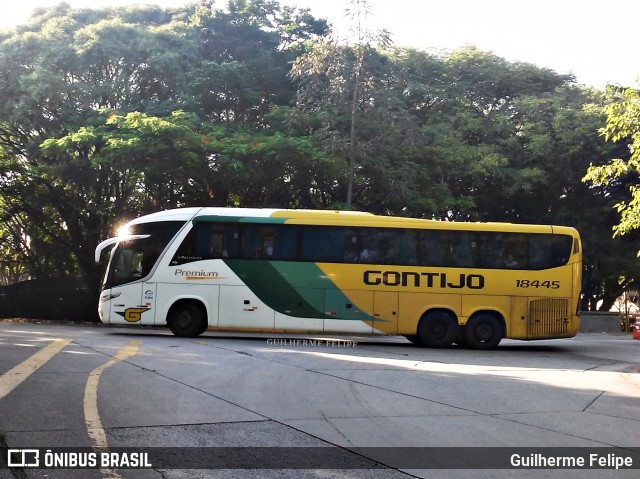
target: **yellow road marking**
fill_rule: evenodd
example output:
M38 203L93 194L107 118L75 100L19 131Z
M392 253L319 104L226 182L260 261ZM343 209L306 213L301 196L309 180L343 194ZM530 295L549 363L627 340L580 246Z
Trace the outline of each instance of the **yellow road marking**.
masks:
M70 340L58 338L55 338L53 342L34 354L26 360L0 376L0 400L6 396L59 352L71 342Z
M143 341L139 340L132 340L117 352L115 356L104 364L94 369L89 375L85 390L84 401L84 412L87 431L91 441L92 447L97 448L107 449L108 445L106 434L102 425L98 409L98 386L100 377L103 371L117 363L125 360L137 354ZM110 479L119 479L121 476L115 471L111 469L102 469L103 477Z

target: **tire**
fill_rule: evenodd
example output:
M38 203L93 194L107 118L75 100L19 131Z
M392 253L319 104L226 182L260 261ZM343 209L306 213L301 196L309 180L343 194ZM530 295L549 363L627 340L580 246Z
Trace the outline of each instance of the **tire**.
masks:
M417 335L405 335L405 338L415 345L420 346L425 346Z
M418 328L418 338L425 346L433 348L447 348L453 343L457 336L459 328L456 317L452 313L445 311L433 311L425 314L420 321Z
M205 318L205 320L202 322L202 326L201 329L198 333L197 336L201 335L202 334L208 330L208 323Z
M465 337L467 345L473 349L488 350L496 348L503 336L503 329L499 320L494 316L490 314L480 314L470 319L465 328Z
M196 337L207 329L206 315L201 307L194 303L189 302L187 303L182 303L172 308L169 313L168 322L169 327L173 334L178 337Z

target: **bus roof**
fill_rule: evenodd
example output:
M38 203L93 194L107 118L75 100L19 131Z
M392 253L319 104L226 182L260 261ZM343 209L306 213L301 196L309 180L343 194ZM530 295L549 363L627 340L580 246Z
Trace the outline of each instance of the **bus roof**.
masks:
M141 223L163 221L187 221L196 218L209 216L214 217L218 216L223 217L270 218L315 218L319 219L328 218L336 218L336 215L346 216L361 215L375 217L370 213L355 211L321 210L305 210L285 209L263 208L243 208L221 207L189 207L166 210L142 216L128 222L127 225L132 225Z
M456 222L389 216L380 216L358 211L318 210L260 208L202 207L191 207L167 210L139 217L127 223L128 226L142 223L164 221L186 221L198 219L215 221L216 218L227 217L237 220L241 218L248 222L254 219L259 223L261 218L279 219L282 223L293 224L358 226L400 228L416 228L477 231L482 230L513 232L549 233L577 235L577 231L573 227L560 226L488 222Z

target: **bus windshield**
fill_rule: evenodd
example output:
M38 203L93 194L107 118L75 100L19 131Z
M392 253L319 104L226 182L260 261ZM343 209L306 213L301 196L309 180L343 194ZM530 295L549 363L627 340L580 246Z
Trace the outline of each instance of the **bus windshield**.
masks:
M182 226L185 222L170 221L172 222L159 222L135 225L129 228L131 235L136 235L137 239L129 239L118 243L113 252L109 268L105 277L104 288L112 287L136 281L148 276L151 272L164 249Z

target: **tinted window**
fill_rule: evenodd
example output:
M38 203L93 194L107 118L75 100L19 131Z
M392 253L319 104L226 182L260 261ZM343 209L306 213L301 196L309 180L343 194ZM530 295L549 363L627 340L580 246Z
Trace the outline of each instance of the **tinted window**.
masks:
M423 230L419 232L419 250L420 264L427 266L477 267L479 261L478 256L479 252L478 233L474 232L446 231L442 230Z
M360 231L360 262L364 263L383 264L414 265L418 265L417 235L417 231L414 230L370 228L362 228Z
M529 269L541 269L557 267L566 264L570 257L572 251L573 241L572 237L564 235L532 235L529 239Z
M496 269L542 269L555 267L566 263L570 257L573 237L563 235L444 230L413 230L405 229L326 226L305 226L270 224L199 222L191 230L178 250L172 261L173 265L213 258L265 259L279 261L309 261L314 262L384 264Z
M171 261L171 265L176 265L208 259L216 258L237 257L239 249L239 241L240 237L237 223L219 223L197 222L184 239Z
M297 257L297 232L295 227L284 225L259 224L255 225L245 223L242 227L242 257L247 258L277 260L295 260Z
M322 226L306 226L301 228L301 252L300 259L304 261L325 262L360 262L360 247L358 235L358 230L354 228Z

